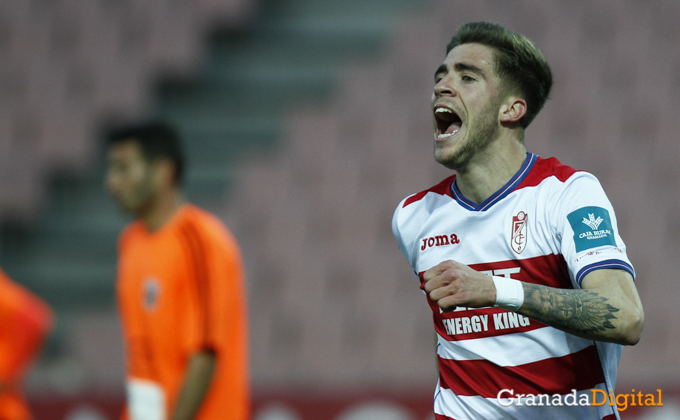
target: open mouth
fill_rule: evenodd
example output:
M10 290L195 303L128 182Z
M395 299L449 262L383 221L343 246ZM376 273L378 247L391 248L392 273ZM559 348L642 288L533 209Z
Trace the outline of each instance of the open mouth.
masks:
M438 139L448 138L456 134L460 129L462 125L462 120L452 109L442 106L437 106L434 110L434 116L436 124L435 137Z

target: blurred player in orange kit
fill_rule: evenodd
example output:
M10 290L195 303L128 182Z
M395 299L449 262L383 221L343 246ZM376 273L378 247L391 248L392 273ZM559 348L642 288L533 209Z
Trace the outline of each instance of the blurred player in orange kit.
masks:
M21 286L14 282L0 269L0 420L28 420L32 418L30 411L20 389L22 379L30 363L41 349L44 339L50 330L53 322L53 314L48 304Z
M180 187L183 173L183 156L178 136L173 128L163 123L150 123L124 128L114 132L109 136L106 186L123 210L134 215L137 219L129 224L120 236L117 291L126 352L128 401L122 419L139 420L210 420L215 419L246 420L250 410L248 379L246 306L242 263L237 242L217 217L183 200Z

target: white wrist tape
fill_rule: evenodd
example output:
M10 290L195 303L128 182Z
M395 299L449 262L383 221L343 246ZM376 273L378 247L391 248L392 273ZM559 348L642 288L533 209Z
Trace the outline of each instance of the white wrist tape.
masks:
M496 301L493 307L498 307L515 312L517 312L522 305L524 300L524 293L522 283L521 281L504 277L496 276L491 276L496 288Z

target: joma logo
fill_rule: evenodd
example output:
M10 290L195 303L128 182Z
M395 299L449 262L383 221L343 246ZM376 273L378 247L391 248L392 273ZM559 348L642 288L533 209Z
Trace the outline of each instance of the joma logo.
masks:
M448 235L437 235L432 237L424 238L422 240L422 245L420 249L423 251L428 248L438 246L448 245L452 245L460 243L460 240L458 239L456 234L452 234Z

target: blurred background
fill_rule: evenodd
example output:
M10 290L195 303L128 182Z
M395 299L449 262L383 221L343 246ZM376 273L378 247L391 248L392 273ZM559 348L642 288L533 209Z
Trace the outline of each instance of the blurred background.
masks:
M663 391L663 407L627 409L622 419L680 419L680 281L680 149L677 107L680 83L680 2L669 0L550 1L380 0L13 0L0 2L0 265L14 279L51 303L57 314L56 326L25 384L37 420L107 420L117 418L124 397L122 344L114 293L117 236L127 220L103 191L102 132L111 124L159 116L179 126L189 157L187 198L222 217L241 244L248 276L252 386L256 420L429 420L436 377L431 318L418 283L391 236L392 211L403 197L431 186L449 174L433 161L430 101L434 73L457 26L471 20L492 20L530 37L545 54L556 76L552 99L526 132L528 149L544 157L556 156L565 164L592 172L600 179L617 212L620 231L637 272L637 284L645 307L646 324L641 343L624 350L616 393Z

